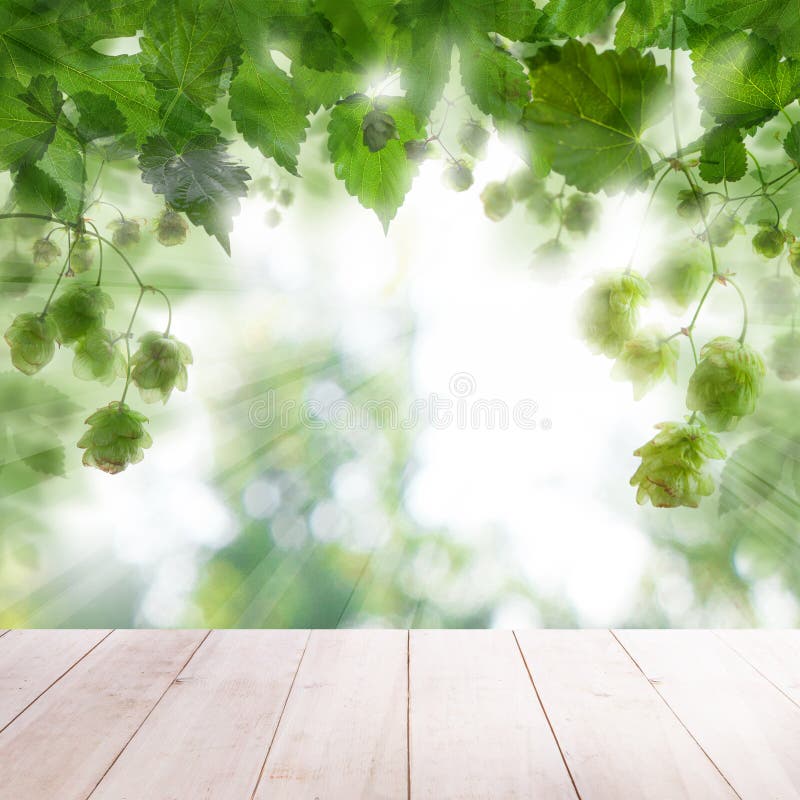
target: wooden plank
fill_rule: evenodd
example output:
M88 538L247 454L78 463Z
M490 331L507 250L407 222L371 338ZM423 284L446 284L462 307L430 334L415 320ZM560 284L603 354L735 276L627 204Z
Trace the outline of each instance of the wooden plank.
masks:
M710 631L674 630L670 631L616 631L619 640L682 722L744 800L763 800L767 798L797 798L800 794L800 709L796 706Z
M696 798L733 800L736 796L722 776L659 696L610 632L602 630L568 631L546 630L518 631L517 636L538 693L582 797L603 800L634 797L640 800L687 799Z
M453 631L412 631L410 638L410 696L409 717L411 797L416 799L463 800L492 798L571 798L577 795L534 690L512 632L487 630Z
M751 630L722 630L715 632L721 638L768 680L796 704L800 705L800 630Z
M3 796L17 800L41 800L46 797L61 800L85 800L204 638L206 632L184 631L129 630L112 633L0 734L0 758Z
M332 798L407 799L407 632L395 630L313 631L312 632L253 800Z
M71 668L94 647L108 635L109 631L85 630L14 630L4 636L0 652L0 731Z
M116 800L141 797L150 800L240 800L249 798L254 788L300 661L308 636L307 631L263 631L230 630L212 632L136 734L92 795L92 800Z

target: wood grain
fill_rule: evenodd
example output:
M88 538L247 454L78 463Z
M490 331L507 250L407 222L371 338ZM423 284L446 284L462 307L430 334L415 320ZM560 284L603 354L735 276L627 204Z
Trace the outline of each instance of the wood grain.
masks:
M800 630L725 630L716 631L717 635L738 653L759 672L795 703L800 705Z
M92 800L124 800L138 798L155 800L248 800L255 786L308 637L306 631L256 631L231 630L212 632L139 730L92 795Z
M800 710L711 631L673 630L669 631L615 631L616 635L647 677L725 776L743 800L794 799L800 796Z
M640 800L686 799L733 800L736 796L722 776L666 705L609 631L582 631L530 630L517 632L519 642L542 702L582 797L603 800L631 797Z
M410 639L410 739L411 797L430 800L503 798L507 800L537 797L552 799L576 797L575 791L528 675L513 635L510 631L412 631Z
M333 631L312 632L255 795L255 800L291 800L295 798L329 800L336 798L407 800L407 635L405 631L387 630Z
M0 650L0 731L4 728L31 703L44 692L108 635L110 631L86 630L13 630L5 635Z
M115 631L4 730L0 737L0 763L2 767L2 797L11 800L85 800L203 639L206 632L190 631Z

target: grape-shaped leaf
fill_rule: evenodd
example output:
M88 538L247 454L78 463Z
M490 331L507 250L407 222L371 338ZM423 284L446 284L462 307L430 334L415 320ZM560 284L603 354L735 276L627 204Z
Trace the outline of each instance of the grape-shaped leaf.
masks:
M78 122L76 128L76 132L80 140L87 143L99 139L117 136L126 133L126 123L125 119L111 98L104 95L86 91L78 93L71 97L78 114Z
M703 146L701 152L699 169L701 177L709 183L719 183L724 180L730 182L738 180L745 176L747 161L745 148L742 135L738 128L727 126L718 126L707 133L703 138Z
M229 234L233 226L232 218L240 208L239 199L247 194L246 182L251 178L246 168L234 162L227 153L225 142L214 133L195 135L178 152L166 138L160 135L148 138L142 147L139 162L143 181L153 186L154 193L161 194L173 209L184 212L193 224L203 226L208 233L216 237L227 253L230 254Z
M660 35L664 30L670 28L674 11L679 11L683 4L683 0L626 0L624 10L617 22L615 33L615 45L619 50L629 47L642 48L658 44Z
M42 157L55 136L60 104L56 109L54 105L46 106L42 102L46 89L58 93L54 79L41 76L32 80L27 91L18 81L6 77L0 78L0 169L6 170L24 163L31 163Z
M66 204L66 193L59 183L35 164L28 164L20 168L14 175L14 189L13 196L20 211L37 214L54 215Z
M585 0L549 0L542 10L545 16L537 31L540 35L557 38L557 34L564 34L570 37L577 37L582 36L598 28L606 19L613 8L619 4L620 0L593 0L589 3Z
M785 152L796 165L800 165L800 123L794 123L785 137L783 144Z
M800 93L800 63L781 59L773 46L759 37L739 30L732 31L689 23L689 42L696 84L702 107L719 122L745 127L761 124L794 100Z
M385 147L374 153L363 143L362 121L373 108L373 102L364 95L357 94L346 98L334 107L328 127L328 147L334 166L336 177L344 181L347 191L358 198L363 206L374 210L380 219L385 231L403 200L417 171L417 165L406 157L404 142L425 138L424 128L419 122L404 99L397 97L379 97L374 103L393 118L399 138L388 140Z
M524 121L534 140L557 172L565 176L568 183L586 192L595 192L601 189L612 192L645 184L653 175L653 167L647 151L641 141L641 133L662 115L666 84L666 69L656 65L651 54L642 55L630 48L621 54L611 51L598 54L591 45L569 40L562 48L546 47L532 66L531 77L534 99L525 109Z

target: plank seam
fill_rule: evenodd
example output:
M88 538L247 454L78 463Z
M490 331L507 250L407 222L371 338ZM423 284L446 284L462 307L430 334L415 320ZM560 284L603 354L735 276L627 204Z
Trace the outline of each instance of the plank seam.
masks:
M212 631L209 629L176 673L174 678L170 682L152 706L120 750L103 773L95 785L86 797L86 800L89 800L110 771L117 762L130 743L136 736L165 696L175 683L175 679L183 672L210 635Z
M748 658L716 631L712 630L711 632L726 646L731 650L743 661L790 702L800 709L800 704L796 701L753 664Z
M411 800L411 705L410 650L410 628L407 632L407 711L406 715L407 755L407 800Z
M0 632L0 638L1 638L7 634L8 632L9 634L9 630L8 629Z
M567 772L578 800L582 800L581 795L577 787L576 782L568 763L551 721L542 700L533 678L532 673L518 639L516 631L512 631L513 637L527 673L532 687L534 691L560 755L562 761Z
M614 630L609 629L609 632L621 648L627 655L659 698L669 710L713 766L729 787L736 797L742 800L741 796L727 777L694 735L663 695L649 678L643 669L617 636Z
M0 729L0 735L58 682L87 657L115 631L111 629L106 635L99 640L73 663L44 689L32 700L3 726Z
M265 771L268 759L275 740L290 697L292 693L297 677L306 653L311 636L313 631L309 631L305 644L296 668L272 735L254 787L250 795L250 800L254 800Z

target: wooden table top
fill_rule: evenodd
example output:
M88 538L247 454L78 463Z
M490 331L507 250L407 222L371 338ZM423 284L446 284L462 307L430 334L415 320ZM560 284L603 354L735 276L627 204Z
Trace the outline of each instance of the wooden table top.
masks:
M800 798L800 631L462 630L266 630L15 630L0 633L0 800L257 800L296 798L306 800L543 798L690 800Z

